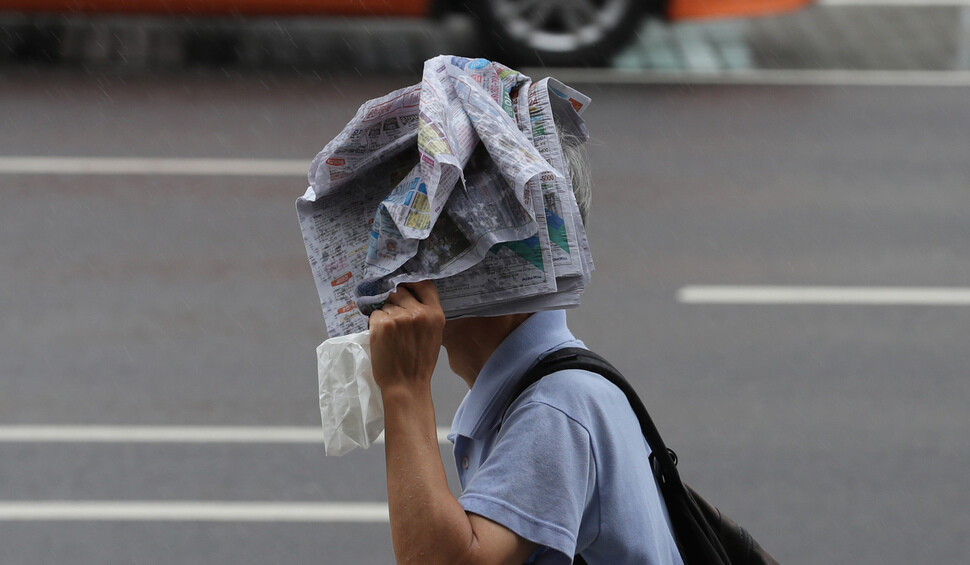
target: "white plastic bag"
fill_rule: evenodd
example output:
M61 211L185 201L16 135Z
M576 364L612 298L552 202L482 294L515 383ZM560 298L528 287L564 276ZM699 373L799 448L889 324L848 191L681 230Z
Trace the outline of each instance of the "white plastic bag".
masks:
M339 456L357 447L368 448L384 430L384 412L380 390L374 379L370 357L369 330L359 333L328 339L317 347L320 406L326 455Z

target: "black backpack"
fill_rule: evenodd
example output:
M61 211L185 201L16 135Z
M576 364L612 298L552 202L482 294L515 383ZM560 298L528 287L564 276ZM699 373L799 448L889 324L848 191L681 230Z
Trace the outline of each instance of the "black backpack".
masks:
M533 366L521 380L512 402L530 386L546 375L568 369L581 369L599 374L617 386L627 397L640 423L643 434L652 450L650 457L651 469L666 504L675 540L685 565L778 565L777 561L766 552L750 535L746 530L727 517L693 490L682 482L677 471L677 455L667 448L638 395L617 369L600 356L588 350L579 348L564 348L553 352ZM585 561L577 554L574 559L574 564L585 565Z

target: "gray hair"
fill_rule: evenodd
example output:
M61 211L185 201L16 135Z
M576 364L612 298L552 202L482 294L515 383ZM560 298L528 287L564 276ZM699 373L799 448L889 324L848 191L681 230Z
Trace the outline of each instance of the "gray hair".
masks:
M560 142L566 163L568 173L584 226L588 226L588 214L591 206L592 194L592 181L588 153L583 139L565 130L557 125Z

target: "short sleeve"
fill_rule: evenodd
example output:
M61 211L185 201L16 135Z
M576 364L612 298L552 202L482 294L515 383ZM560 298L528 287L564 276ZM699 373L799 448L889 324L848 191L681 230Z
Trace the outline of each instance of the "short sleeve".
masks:
M580 424L558 409L542 402L530 400L515 407L507 416L493 448L465 489L459 500L466 511L480 515L506 527L524 538L571 557L575 552L585 509L595 484L595 471L589 432Z

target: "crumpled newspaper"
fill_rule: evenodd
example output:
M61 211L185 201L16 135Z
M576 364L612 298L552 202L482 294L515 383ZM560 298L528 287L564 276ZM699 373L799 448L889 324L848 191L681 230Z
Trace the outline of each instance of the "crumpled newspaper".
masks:
M533 84L531 78L494 61L442 55L426 61L420 83L363 103L354 118L312 161L307 192L297 200L297 211L329 335L337 336L318 346L320 404L327 455L340 455L356 447L369 447L383 431L383 406L369 360L368 333L368 314L379 308L398 284L434 279L446 317L489 316L575 307L594 267L562 146L563 136L582 143L589 137L581 115L591 99L549 76Z
M435 280L445 317L484 316L575 307L594 267L560 139L567 136L573 144L589 139L582 115L591 99L549 76L535 83L528 77L495 61L442 55L425 61L421 82L363 103L353 119L314 157L308 176L310 186L295 203L329 336L360 332L368 327L367 316L382 305L389 293L402 283Z
M324 444L326 455L340 456L358 447L367 448L376 441L384 429L384 410L380 390L373 376L370 354L369 334L369 330L362 332L328 339L317 347L320 408L324 435Z

